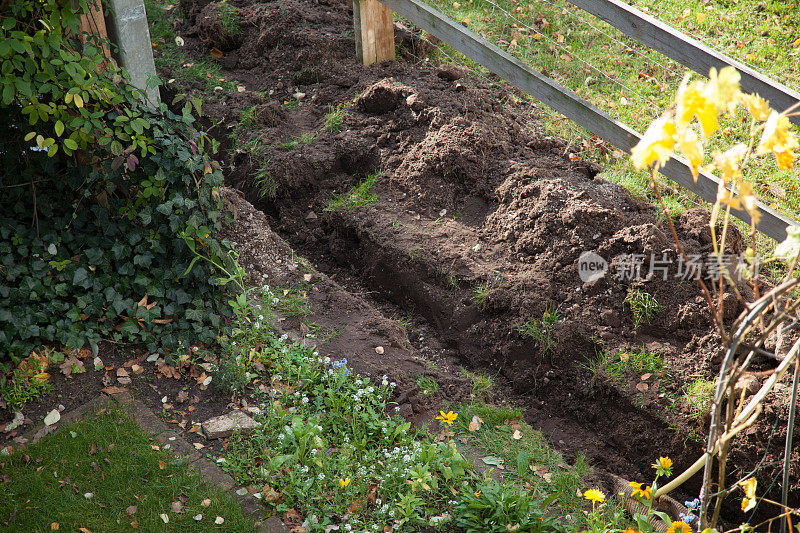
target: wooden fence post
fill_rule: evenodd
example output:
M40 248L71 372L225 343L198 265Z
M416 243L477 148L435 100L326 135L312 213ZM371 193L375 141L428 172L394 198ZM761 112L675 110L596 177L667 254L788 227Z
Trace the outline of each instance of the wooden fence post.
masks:
M377 0L353 0L354 24L356 47L356 54L364 65L395 59L395 50L393 20L393 12Z

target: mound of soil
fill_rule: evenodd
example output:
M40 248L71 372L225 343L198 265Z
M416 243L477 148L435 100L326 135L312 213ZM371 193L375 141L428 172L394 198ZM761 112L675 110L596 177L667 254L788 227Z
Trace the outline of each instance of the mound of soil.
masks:
M680 471L698 458L701 444L687 436L705 434L705 421L697 419L680 399L685 386L696 378L714 379L722 351L697 285L677 278L676 254L669 229L653 207L597 176L600 168L576 157L564 141L537 133L535 109L523 99L510 98L508 89L470 78L454 67L402 60L365 67L355 61L351 3L344 0L287 0L283 2L234 1L241 19L242 44L222 59L224 76L246 86L246 91L226 94L205 104L229 156L229 183L266 214L272 228L328 275L351 276L383 303L424 318L454 361L504 377L511 395L526 406L525 417L569 455L585 453L597 467L634 479L649 479L652 459L669 453ZM771 396L761 421L735 439L731 477L760 465L757 474L767 486L779 471L783 437L779 428L787 410L783 396ZM665 372L649 380L633 372L617 383L592 370L597 353L644 349L662 354ZM677 231L688 254L705 254L712 246L706 210L690 210L676 218ZM614 278L626 266L614 260L624 253L641 255L644 274L655 259L672 263L665 280L660 274L636 280ZM625 297L630 289L649 292L664 308L652 321L637 328ZM520 333L518 327L550 309L556 309L560 318L551 332L555 344L547 347ZM343 194L378 172L367 207L331 210L330 198ZM577 261L583 252L593 252L610 263L609 276L583 283ZM425 46L404 27L396 34L401 57L416 57ZM188 18L178 30L194 28L205 4L184 0ZM340 128L326 128L326 115L336 106L349 106ZM241 110L256 109L256 128L235 128ZM732 295L726 295L726 320L731 320L743 307ZM187 48L205 58L208 46L199 39L187 39ZM694 497L700 480L686 484L683 495ZM730 252L741 252L745 240L735 235ZM797 498L800 472L794 467L792 491ZM355 322L364 309L344 307ZM743 518L733 505L727 512L732 522ZM774 364L762 360L755 370L768 370ZM800 464L800 451L793 452L794 465Z

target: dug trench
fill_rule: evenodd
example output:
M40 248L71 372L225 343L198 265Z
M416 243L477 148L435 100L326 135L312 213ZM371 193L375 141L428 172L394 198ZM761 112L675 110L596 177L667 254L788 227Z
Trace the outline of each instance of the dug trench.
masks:
M679 471L698 458L708 421L695 417L680 398L686 384L699 377L713 380L723 352L696 284L677 277L675 245L658 210L598 176L599 168L578 158L564 141L544 135L530 104L501 87L481 81L452 66L405 60L364 67L354 57L351 2L295 0L279 2L233 1L241 20L242 37L224 52L222 75L240 82L243 90L215 95L204 105L231 166L227 181L267 216L266 223L328 278L346 277L377 300L423 319L454 362L495 374L505 394L524 407L525 417L569 457L583 452L597 470L641 481L651 478L650 464L661 455L671 455ZM761 421L735 439L730 478L754 469L767 487L779 472L784 434L775 429L787 411L782 395L772 395ZM585 284L578 275L578 257L589 250L609 261L625 253L643 256L642 273L648 273L651 255L671 262L666 278L614 279L625 265L613 264L608 276ZM187 18L175 21L189 52L202 58L215 45L214 3L182 1ZM629 371L622 380L608 379L595 363L599 354L643 349L659 354L665 363L661 374L648 377ZM681 213L674 222L687 253L704 253L712 247L707 212L699 209ZM637 328L625 299L630 289L646 292L661 304L664 310ZM546 310L559 315L546 342L525 336L520 327L543 316ZM397 33L401 57L424 54L426 44L402 27ZM793 503L797 504L800 457L795 450L792 474ZM725 295L727 322L743 308L732 295ZM677 496L695 497L700 483L692 479ZM743 518L732 500L726 514L732 523ZM162 78L172 78L180 66L162 67ZM373 373L392 363L390 358L371 363ZM742 252L743 240L732 239L730 252ZM243 112L252 113L249 127L240 123ZM770 362L762 361L754 370L769 369Z

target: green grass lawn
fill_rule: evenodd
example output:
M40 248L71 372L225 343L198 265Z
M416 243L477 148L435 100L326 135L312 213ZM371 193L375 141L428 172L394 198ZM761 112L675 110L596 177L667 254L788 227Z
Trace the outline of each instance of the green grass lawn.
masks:
M219 490L205 485L197 475L189 472L186 465L166 452L155 448L158 444L120 411L112 409L60 429L30 446L7 456L0 456L0 530L27 532L51 530L105 532L140 530L145 531L253 531L254 523L246 518L237 503Z
M431 0L432 4L530 65L641 133L670 104L687 69L663 55L644 47L601 20L562 0L553 0L524 3L513 0ZM795 89L800 86L800 32L798 26L800 11L793 2L744 0L725 3L720 0L635 0L635 5L741 61L750 64ZM555 131L570 142L570 151L581 157L597 161L605 167L604 177L624 186L637 196L653 200L648 184L648 174L634 170L627 155L599 141L574 123L543 105L534 102L540 119L549 131ZM778 170L771 158L763 158L744 175L765 202L794 218L800 219L800 174L796 168L789 172ZM668 210L673 214L687 208L709 205L688 191L663 178ZM746 121L727 120L722 123L722 134L716 137L710 149L721 149L741 140L748 132ZM485 76L486 70L444 44L437 52L439 59L464 64Z

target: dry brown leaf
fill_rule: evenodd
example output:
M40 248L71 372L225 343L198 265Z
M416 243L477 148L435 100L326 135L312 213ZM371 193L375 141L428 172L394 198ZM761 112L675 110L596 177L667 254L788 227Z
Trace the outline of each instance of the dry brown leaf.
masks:
M103 389L102 387L101 392L111 395L127 392L128 389L122 387L114 386L109 386L104 388Z
M201 502L201 506L203 507L207 507L210 506L211 502L211 500L209 499L205 499Z
M180 501L174 501L176 502L172 502L171 507L173 512L176 513L182 513L184 508L184 504Z
M641 382L636 385L636 389L640 391L640 392L644 392L648 390L649 388L648 384L643 382Z
M642 375L641 375L640 379L642 380L640 381L645 381L651 378L652 377L652 373L646 373Z
M222 51L215 47L213 47L210 51L210 55L214 58L218 59L223 57L225 55Z
M88 528L84 527L80 527L79 530L80 532L85 533L93 533Z
M515 430L512 436L514 440L518 440L522 439L523 436L521 431L519 430Z
M162 470L166 468L166 464L163 460L159 460L158 463L159 469L163 469Z
M126 513L130 516L131 516L137 513L138 507L137 505L132 505L126 508Z
M57 522L52 522L50 526L51 528L51 530L59 530L60 526L61 525Z

